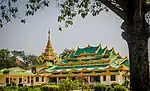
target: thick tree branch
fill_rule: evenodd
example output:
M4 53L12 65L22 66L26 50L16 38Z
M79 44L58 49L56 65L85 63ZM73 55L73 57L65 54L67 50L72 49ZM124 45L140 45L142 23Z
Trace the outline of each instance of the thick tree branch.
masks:
M127 8L128 0L115 0L117 4L119 4L121 8L125 11L127 10Z
M126 18L126 12L122 11L119 9L108 0L100 0L101 2L102 3L110 9L122 19L125 20Z

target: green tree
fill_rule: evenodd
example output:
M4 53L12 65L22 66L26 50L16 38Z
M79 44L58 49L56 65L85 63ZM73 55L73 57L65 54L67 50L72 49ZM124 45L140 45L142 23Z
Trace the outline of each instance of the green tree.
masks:
M74 50L66 49L59 55L62 59L66 57L64 56L66 56L71 53L75 51Z
M14 50L10 52L16 57L19 56L24 59L25 59L26 55L24 51L20 51Z
M7 49L0 49L0 69L13 67L16 66L15 59L15 57L13 56L11 56L10 51Z
M73 80L71 79L67 77L67 78L62 81L59 85L59 91L69 91L78 90L79 88L79 84L78 80L71 81Z
M30 63L34 63L36 58L37 58L37 56L32 54L27 54L23 51L20 51L14 50L10 52L16 57L19 56L20 57L24 60L25 66L28 67Z
M27 64L34 63L37 57L36 55L30 54L28 55L26 55L26 56L24 60L25 60Z

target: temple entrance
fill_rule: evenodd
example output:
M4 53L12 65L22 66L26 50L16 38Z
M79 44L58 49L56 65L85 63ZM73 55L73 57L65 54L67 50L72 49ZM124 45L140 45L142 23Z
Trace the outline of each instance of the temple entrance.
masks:
M100 82L100 76L90 76L90 82Z
M49 79L49 83L52 84L56 84L57 82L57 77L52 77L50 78Z

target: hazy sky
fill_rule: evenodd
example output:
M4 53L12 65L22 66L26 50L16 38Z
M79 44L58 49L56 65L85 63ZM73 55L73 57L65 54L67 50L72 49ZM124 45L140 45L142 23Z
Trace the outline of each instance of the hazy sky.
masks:
M76 17L74 21L74 25L68 28L64 28L64 31L59 31L58 29L59 23L57 22L57 18L59 14L59 9L58 9L54 7L48 7L50 8L45 8L44 11L37 13L33 16L27 17L25 17L27 20L26 24L22 24L18 19L14 20L10 23L6 25L2 28L0 28L0 48L7 48L11 50L23 50L28 53L33 53L31 54L39 55L44 51L47 40L47 33L50 28L51 32L51 41L54 49L57 54L61 52L66 48L72 48L83 47L89 44L96 46L101 43L103 47L108 46L109 50L113 47L115 48L116 52L119 52L121 56L128 56L128 49L126 41L121 37L121 33L122 31L120 28L121 24L123 21L111 11L107 12L102 12L97 16L94 17L90 15L84 19L80 17Z

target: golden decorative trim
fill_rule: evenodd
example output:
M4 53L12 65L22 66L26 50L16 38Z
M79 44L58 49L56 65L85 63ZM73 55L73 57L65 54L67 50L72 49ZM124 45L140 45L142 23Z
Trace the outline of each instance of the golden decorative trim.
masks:
M105 69L109 70L117 70L115 68L110 65L108 68Z
M123 65L121 65L116 69L123 71L129 70L129 68L122 64Z
M84 77L85 75L85 74L81 72L81 73L76 76L80 77Z
M112 73L108 70L107 70L100 75L111 75Z

